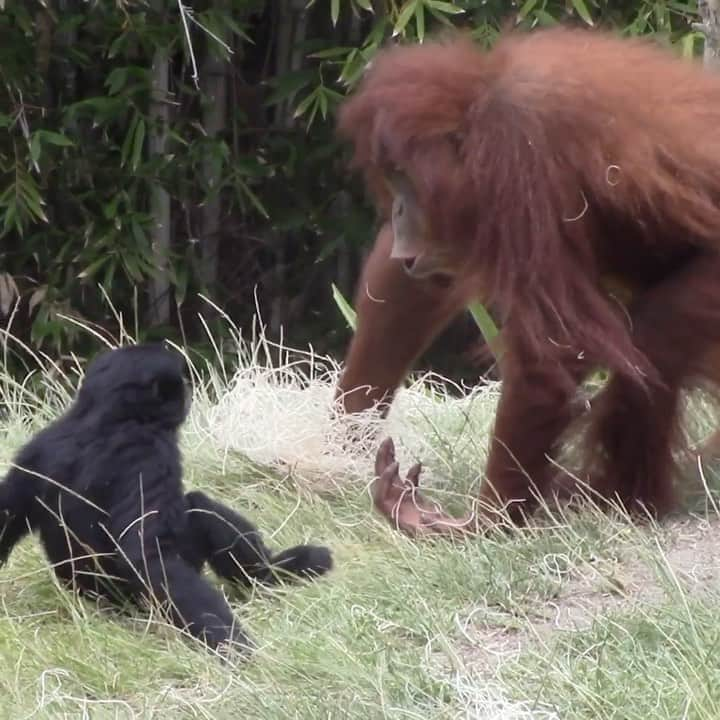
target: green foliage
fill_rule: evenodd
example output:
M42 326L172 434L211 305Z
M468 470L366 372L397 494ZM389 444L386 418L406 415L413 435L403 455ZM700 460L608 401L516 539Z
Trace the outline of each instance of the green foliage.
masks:
M89 3L78 0L4 0L0 9L0 269L9 280L0 298L0 320L13 316L13 332L57 355L88 350L68 316L91 323L102 332L117 319L97 286L102 286L123 318L133 317L149 333L183 333L186 339L200 341L205 324L196 322L198 292L208 293L242 325L253 315L256 290L262 311L272 308L271 332L291 326L295 343L322 337L325 351L344 346L349 331L333 308L332 283L341 295L351 293L363 247L372 237L373 212L356 180L349 180L333 130L335 110L380 46L389 41L417 42L449 26L467 29L482 45L492 45L504 23L528 29L560 22L616 27L628 35L657 34L687 56L703 47L689 28L696 9L690 0L529 0L514 5L503 0L309 0L304 8L255 0L202 0L181 6L168 0ZM166 192L170 208L170 248L152 247L159 219L151 199L158 190ZM152 315L152 283L162 276L169 282L173 312L159 320ZM168 96L152 89L167 73ZM223 75L224 104L218 105L217 74Z
M332 284L333 298L335 303L342 314L344 319L350 329L355 330L357 325L357 315L355 311L334 283Z

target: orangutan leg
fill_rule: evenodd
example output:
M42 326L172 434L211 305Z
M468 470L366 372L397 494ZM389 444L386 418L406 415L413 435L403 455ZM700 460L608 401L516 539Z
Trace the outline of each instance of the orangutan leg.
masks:
M392 232L389 226L384 226L379 233L374 247L364 267L355 298L357 317L357 327L345 361L345 367L336 395L341 398L345 412L354 414L379 403L384 414L388 410L394 394L417 358L430 344L436 336L465 306L468 300L467 294L452 286L448 287L434 280L414 280L406 274L400 262L391 260Z
M674 465L672 449L680 419L680 390L698 376L717 377L717 371L709 374L707 363L710 351L720 343L720 258L713 255L701 255L686 264L661 283L639 297L632 310L633 335L636 345L647 357L659 375L660 382L643 388L623 377L615 375L597 399L595 411L598 415L590 439L602 450L605 467L603 472L592 479L593 486L602 497L619 500L628 511L651 511L660 516L672 509L676 499L673 478Z

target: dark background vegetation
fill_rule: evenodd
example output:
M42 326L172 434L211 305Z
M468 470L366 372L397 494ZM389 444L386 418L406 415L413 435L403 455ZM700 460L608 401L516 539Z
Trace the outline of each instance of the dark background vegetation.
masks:
M627 35L652 34L687 57L702 51L702 37L689 24L697 19L695 2L683 0L467 0L459 3L434 0L185 0L0 0L0 324L18 339L57 358L83 357L97 350L98 342L70 318L117 337L119 318L139 339L169 336L208 351L208 330L219 339L227 327L202 296L213 299L240 327L249 329L258 305L271 338L341 356L351 333L332 297L333 283L350 299L364 255L373 240L376 220L357 179L345 173L347 152L334 138L334 112L378 47L388 42L415 41L448 25L469 29L480 44L491 46L503 24L528 29L558 22L611 27ZM424 362L455 377L479 372L457 356L477 341L477 331L470 317L460 317Z

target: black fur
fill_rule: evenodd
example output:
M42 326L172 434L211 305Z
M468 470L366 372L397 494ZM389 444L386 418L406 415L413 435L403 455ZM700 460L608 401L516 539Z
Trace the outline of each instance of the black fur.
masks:
M308 577L322 575L332 568L331 552L326 547L302 545L274 555L264 544L258 530L240 515L199 491L184 493L177 433L186 416L191 395L185 381L184 358L161 345L142 345L109 351L91 362L72 408L22 448L4 482L0 483L0 566L5 563L15 544L29 532L37 532L58 578L81 592L122 602L128 599L138 603L153 598L168 607L172 621L213 648L229 640L249 646L222 594L200 574L206 561L221 578L242 584L275 582L275 572Z

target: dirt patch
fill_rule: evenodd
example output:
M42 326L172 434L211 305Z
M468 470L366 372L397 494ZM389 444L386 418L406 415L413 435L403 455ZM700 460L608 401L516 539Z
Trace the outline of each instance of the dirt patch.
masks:
M720 520L715 519L711 521L703 520L686 519L674 523L668 527L669 544L666 553L666 563L680 580L689 584L688 590L702 589L720 582Z
M613 612L646 609L661 602L673 593L694 594L706 592L720 585L720 519L710 521L686 518L667 522L658 533L647 535L645 544L636 549L624 548L619 561L612 563L604 562L580 567L562 585L556 597L530 609L526 617L499 613L482 623L465 623L462 629L463 639L457 648L459 657L465 665L481 672L490 672L505 660L533 645L547 645L561 632L570 632L589 628L597 616Z

